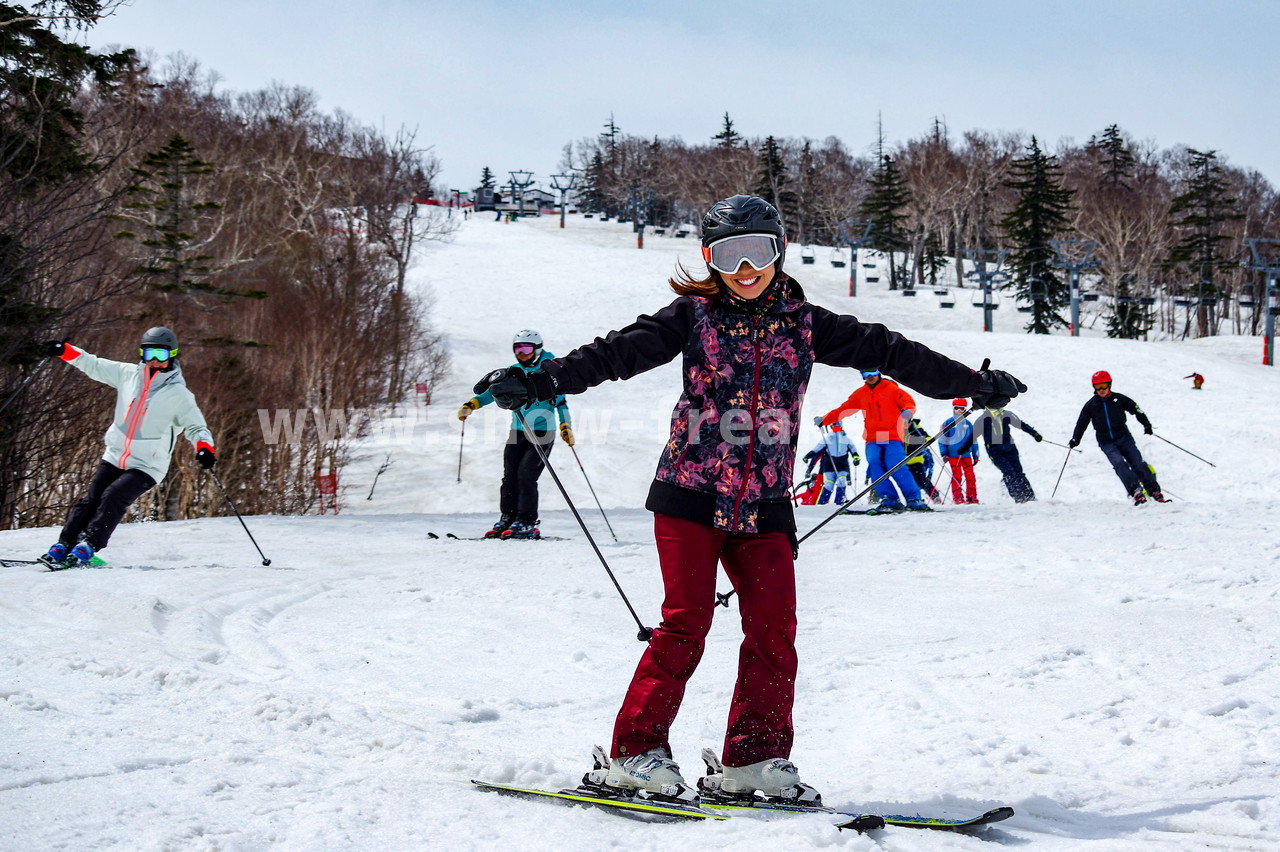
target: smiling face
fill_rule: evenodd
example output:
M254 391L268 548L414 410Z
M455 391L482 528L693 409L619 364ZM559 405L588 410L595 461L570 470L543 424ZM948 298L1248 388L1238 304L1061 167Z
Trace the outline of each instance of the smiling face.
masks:
M757 270L744 260L736 272L732 275L717 272L731 292L743 299L754 300L764 293L775 276L776 264L771 264L761 270Z

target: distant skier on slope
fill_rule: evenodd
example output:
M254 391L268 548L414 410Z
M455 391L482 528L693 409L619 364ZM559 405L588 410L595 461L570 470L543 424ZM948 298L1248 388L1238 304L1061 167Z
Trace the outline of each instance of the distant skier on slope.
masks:
M810 452L803 457L803 461L807 462L806 478L817 463L823 482L822 491L816 502L820 504L827 504L834 494L835 502L842 505L845 501L845 492L850 480L850 463L856 466L862 461L838 422L828 429L821 426L821 418L814 418L823 431L822 437Z
M978 504L974 465L979 459L979 451L972 425L963 415L968 408L967 399L959 398L953 401L953 416L944 421L940 428L938 445L940 453L950 468L952 497L955 504Z
M540 537L538 480L544 468L544 464L514 413L510 433L504 450L502 479L500 489L500 518L485 535L507 539L527 539ZM544 454L549 454L553 446L554 413L558 420L561 439L572 448L575 442L568 405L562 394L548 400L531 402L520 409ZM543 350L543 339L537 331L524 328L513 337L512 348L517 362L510 369L528 372L535 370L555 356ZM479 392L460 407L457 414L459 420L465 420L474 411L495 401L488 391Z
M1099 370L1092 375L1094 394L1083 406L1068 446L1074 448L1078 446L1087 426L1092 423L1100 446L1135 505L1146 503L1146 493L1159 502L1166 502L1154 473L1144 460L1126 424L1126 414L1132 414L1143 425L1145 434L1153 434L1153 427L1148 417L1130 397L1112 391L1112 379L1109 371Z
M941 494L933 483L934 457L931 449L920 452L920 448L930 441L931 437L922 426L919 418L913 418L906 426L905 439L907 458L906 466L923 493L936 503L941 503Z
M782 270L786 240L779 211L761 198L738 195L714 204L701 223L705 275L698 277L683 268L670 284L679 296L671 304L531 372L509 368L488 374L476 385L507 409L582 391L609 380L626 379L681 357L683 388L646 505L655 515L655 537L664 586L663 617L641 658L616 721L609 763L599 783L626 796L638 789L684 801L697 801L699 793L686 783L672 755L670 733L688 682L696 668L715 612L717 564L722 563L739 596L744 639L723 752L724 771L705 778L704 790L740 795L754 792L795 801L818 802L818 791L802 782L790 759L796 671L795 520L788 494L792 479L803 395L814 363L868 370L883 367L929 396L974 395L991 405L1002 405L1026 387L1004 371L974 371L884 327L837 314L807 302L799 284Z
M1037 442L1043 441L1043 436L1036 430L1013 413L1001 407L987 407L973 422L973 430L982 437L989 459L1001 472L1004 484L1011 497L1020 504L1036 500L1034 491L1022 467L1019 452L1013 438L1012 430L1015 426L1030 435Z
M1193 373L1183 378L1189 378L1193 380L1193 389L1198 390L1202 389L1205 380L1203 375L1193 371Z
M86 494L73 504L59 538L40 560L56 570L89 562L108 542L131 504L166 477L177 434L181 432L196 448L196 460L204 469L212 469L216 461L213 439L203 415L185 381L180 369L178 339L167 327L153 327L141 337L138 363L113 361L90 354L66 342L50 341L45 344L48 356L58 358L117 391L114 419L105 436L106 450Z
M867 475L873 482L905 458L905 426L912 419L916 405L914 398L895 381L883 377L879 369L860 371L865 385L855 390L843 403L823 416L823 425L832 425L858 411L863 412L865 451L868 466ZM881 513L901 511L905 508L914 511L930 511L914 478L905 464L876 487L881 500L875 511ZM900 499L895 483L903 495Z

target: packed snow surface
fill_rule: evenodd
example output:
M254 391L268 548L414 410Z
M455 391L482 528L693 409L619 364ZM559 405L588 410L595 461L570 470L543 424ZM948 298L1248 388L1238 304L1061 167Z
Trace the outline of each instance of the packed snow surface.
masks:
M425 247L413 281L435 297L435 323L449 335L455 368L430 405L381 412L344 475L341 515L245 519L273 564L265 568L235 517L122 526L105 555L111 567L49 574L30 566L0 568L0 849L271 849L980 850L994 843L1040 850L1280 849L1280 615L1276 429L1280 374L1259 364L1257 337L1146 343L1104 339L1094 313L1083 337L1025 335L1010 299L996 313L996 333L984 334L968 289L945 311L929 291L911 299L861 280L858 298L821 248L813 266L787 259L815 302L893 327L975 367L987 356L1031 386L1011 407L1050 440L1064 443L1101 367L1151 415L1159 434L1214 463L1212 467L1151 436L1138 441L1174 502L1132 507L1090 435L1062 472L1066 449L1017 437L1038 502L1014 505L988 461L978 463L980 503L920 515L839 518L804 543L798 564L800 661L793 760L832 807L965 817L1007 803L1017 816L972 836L891 828L865 835L836 831L827 816L741 816L722 823L642 824L602 812L499 797L472 790L471 778L550 788L573 785L589 766L591 744L608 744L614 715L641 649L634 624L550 478L542 476L542 530L568 540L522 543L447 540L444 534L477 535L493 522L508 414L486 407L460 431L454 412L480 374L511 362L509 339L519 328L536 328L559 355L670 301L665 281L678 261L697 266L696 241L649 234L640 252L628 226L575 217L499 224L480 213L448 244ZM581 465L559 441L550 458L645 624L657 622L661 588L644 498L680 385L676 364L571 399ZM735 607L719 611L671 740L689 779L700 774L699 749L721 746L740 633ZM817 368L805 417L834 408L859 382L856 372ZM54 528L0 532L0 557L33 557L55 539ZM930 433L950 413L949 400L918 400ZM829 507L801 507L801 533L825 518ZM582 471L586 471L618 540L602 521ZM1201 392L1182 377L1196 370L1208 378ZM802 452L819 436L805 425Z

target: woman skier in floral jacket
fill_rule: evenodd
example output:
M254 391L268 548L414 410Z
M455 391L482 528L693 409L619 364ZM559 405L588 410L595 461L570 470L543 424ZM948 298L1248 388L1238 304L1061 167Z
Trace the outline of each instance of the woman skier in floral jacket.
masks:
M702 791L736 795L759 793L805 803L821 801L817 791L802 782L789 758L793 738L792 711L796 673L795 521L788 493L793 474L802 403L813 363L886 371L926 395L939 398L963 395L1003 402L1026 388L1004 371L975 371L879 325L836 314L806 301L800 285L783 271L786 237L777 209L758 197L738 195L713 204L702 223L702 253L708 267L705 277L695 277L682 267L670 284L679 296L667 307L543 365L539 371L498 369L477 383L476 393L488 390L504 409L582 391L608 380L626 379L682 356L684 386L645 506L655 513L655 538L665 591L661 618L639 663L617 718L605 784L624 794L639 791L684 802L698 799L672 758L669 734L689 679L700 660L715 608L717 563L721 561L739 597L744 638L722 756L724 772L702 779Z

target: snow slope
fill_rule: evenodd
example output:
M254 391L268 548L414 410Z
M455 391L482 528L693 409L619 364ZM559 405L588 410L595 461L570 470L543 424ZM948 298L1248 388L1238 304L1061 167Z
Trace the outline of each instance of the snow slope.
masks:
M985 357L1025 379L1032 391L1011 407L1052 440L1065 441L1098 367L1143 404L1161 434L1216 463L1212 468L1151 437L1138 440L1176 502L1132 508L1090 437L1068 464L1055 500L1048 499L1066 451L1018 437L1038 503L1013 505L987 462L979 464L980 506L945 507L934 515L838 519L805 543L798 566L801 662L793 759L832 806L962 814L1010 803L1018 816L975 837L890 829L867 836L836 832L823 816L743 817L719 824L644 825L599 813L475 793L470 777L550 787L576 783L594 742L604 743L640 647L630 618L549 478L543 476L543 529L571 540L530 544L428 540L426 532L473 534L493 521L506 414L486 408L468 421L458 479L459 423L452 415L482 372L510 361L510 334L534 326L560 354L669 301L664 281L678 259L695 262L695 242L650 236L640 252L628 227L576 218L502 224L472 219L451 245L427 247L414 280L435 293L438 319L453 340L456 370L428 411L387 412L347 472L341 516L246 519L274 564L264 567L234 518L122 526L105 555L113 568L46 574L25 566L0 570L0 849L733 849L978 850L991 841L1046 850L1280 849L1277 537L1276 371L1257 365L1258 340L1229 338L1180 344L1024 336L1009 305L996 315L997 334L980 334L981 313L961 298L954 311L866 286L850 300L845 273L824 263L793 267L816 302L888 324L974 365ZM646 625L655 623L661 592L643 499L679 386L676 366L572 398L581 459L619 537L610 538L571 454L557 445L553 461ZM719 747L736 665L736 612L720 611L672 738L678 760L696 777L701 746ZM856 373L819 368L811 385L809 414L835 406L854 387ZM54 529L0 532L0 556L30 556L47 546ZM946 401L920 400L930 430L950 412ZM802 532L826 516L816 506L800 510ZM1196 369L1209 379L1200 393L1180 378ZM392 462L366 500L379 464Z

